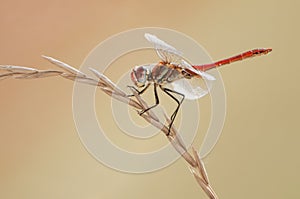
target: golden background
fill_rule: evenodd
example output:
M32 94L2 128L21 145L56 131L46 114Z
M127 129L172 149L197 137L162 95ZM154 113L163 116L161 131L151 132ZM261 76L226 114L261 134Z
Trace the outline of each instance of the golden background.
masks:
M2 1L0 8L0 64L13 64L47 69L56 68L39 57L43 54L53 56L70 64L79 67L87 54L100 42L112 35L132 28L155 26L174 29L189 35L205 47L214 60L226 57L248 49L259 47L272 47L273 51L270 55L234 64L220 69L226 89L227 99L227 115L222 135L212 153L204 160L212 185L220 198L300 198L299 170L300 166L299 155L299 77L299 16L300 2L295 0L279 1L264 0L242 1L235 0L227 1L115 1L69 1L63 0L41 1L34 0L22 1ZM5 80L0 82L0 198L12 199L19 198L57 198L88 199L107 198L206 198L205 194L198 186L189 171L186 162L181 159L165 169L153 173L136 175L123 173L110 169L98 162L86 151L79 138L72 117L72 82L58 78L49 78L36 80ZM113 129L115 125L112 120L110 124ZM160 139L166 139L161 134Z

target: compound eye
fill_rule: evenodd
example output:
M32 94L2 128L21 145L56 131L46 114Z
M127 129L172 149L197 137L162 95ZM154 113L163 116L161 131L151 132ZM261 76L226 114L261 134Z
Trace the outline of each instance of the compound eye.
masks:
M139 87L143 87L147 81L147 75L146 71L147 72L145 68L141 66L142 67L136 67L133 71L134 74L133 77L135 85Z
M139 82L145 81L146 75L146 71L141 67L140 67L136 69L135 73L136 77Z

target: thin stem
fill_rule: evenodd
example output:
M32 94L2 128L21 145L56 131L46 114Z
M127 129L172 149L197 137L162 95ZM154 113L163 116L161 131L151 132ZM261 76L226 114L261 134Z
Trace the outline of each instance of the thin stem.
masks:
M155 114L149 107L136 90L131 89L135 99L133 99L124 92L108 78L101 73L94 69L90 68L91 72L98 78L91 77L71 66L53 58L45 56L42 57L60 68L64 71L56 70L38 70L38 69L20 66L4 65L0 65L0 71L4 71L4 73L0 75L0 81L7 78L24 79L30 79L43 78L53 76L60 76L60 77L90 85L99 87L102 91L113 98L137 109L144 110L150 109L140 116L143 118L149 123L162 131L175 149L186 161L190 165L190 169L197 182L210 199L217 199L218 197L210 185L204 164L194 148L192 150L192 154L189 153L177 130L173 125L171 127L172 120L164 113L167 123L166 125L161 122Z

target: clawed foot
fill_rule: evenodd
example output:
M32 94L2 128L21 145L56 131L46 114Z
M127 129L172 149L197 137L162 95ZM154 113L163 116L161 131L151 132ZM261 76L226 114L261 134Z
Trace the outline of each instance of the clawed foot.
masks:
M132 90L136 91L138 93L140 92L133 86L128 86L130 85L126 86ZM131 95L125 95L128 97L132 97L136 95L133 94L129 94Z
M168 131L166 135L167 136L171 135L170 134L171 129L172 125L173 124L169 124L168 129Z
M140 116L141 116L147 111L145 110L140 110L142 111L137 111Z

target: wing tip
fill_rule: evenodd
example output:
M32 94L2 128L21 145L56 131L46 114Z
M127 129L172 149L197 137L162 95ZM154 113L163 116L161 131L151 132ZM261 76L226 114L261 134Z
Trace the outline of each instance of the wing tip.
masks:
M145 33L144 36L147 40L151 42L152 41L156 40L158 38L154 35L149 33Z

